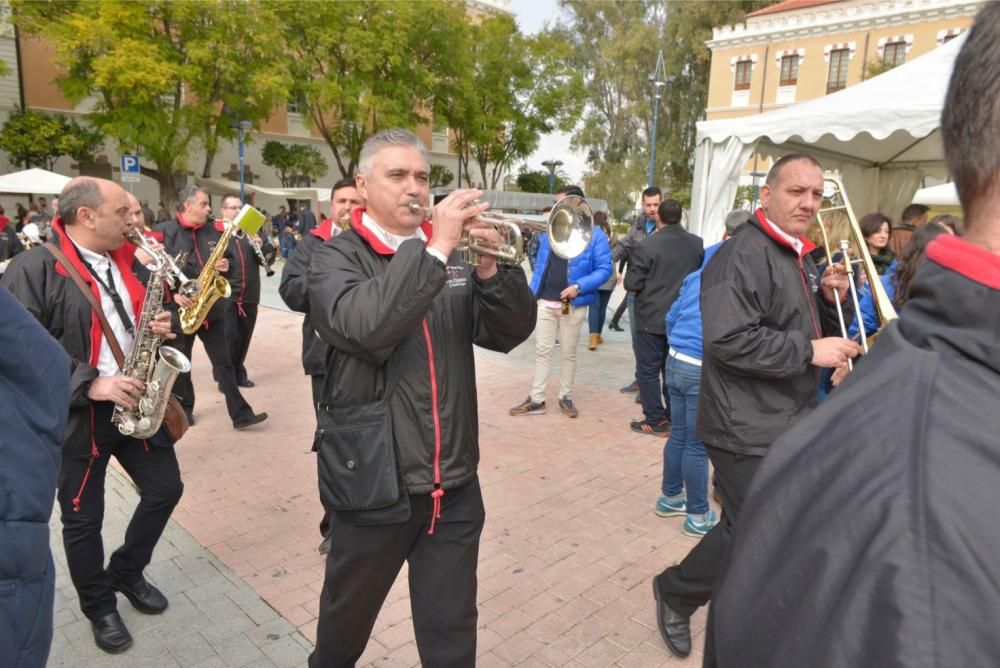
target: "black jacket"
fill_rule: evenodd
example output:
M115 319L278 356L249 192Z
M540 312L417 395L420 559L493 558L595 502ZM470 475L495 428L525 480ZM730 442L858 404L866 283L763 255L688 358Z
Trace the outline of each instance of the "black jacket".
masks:
M86 394L92 381L99 375L96 366L103 334L99 321L89 302L66 271L44 247L35 247L13 258L3 278L3 284L62 346L71 359L71 369L68 424L63 442L63 456L82 458L97 450L92 441L92 407ZM110 253L125 281L136 317L141 313L145 290L133 272L135 247L127 243L119 249ZM82 263L72 243L63 243L64 232L61 220L57 218L53 224L52 241L61 248L100 301L100 294L93 277Z
M665 336L665 315L676 298L685 277L700 267L704 253L702 238L688 232L679 224L666 226L650 235L639 243L632 252L624 282L624 289L635 293L635 314L637 331Z
M843 383L820 407L777 440L758 470L741 514L728 568L713 599L705 666L748 668L838 668L844 666L912 667L995 666L1000 655L1000 636L995 632L1000 614L1000 527L995 518L1000 461L1000 257L944 234L928 247L928 258L912 285L912 298Z
M23 245L17 235L14 225L8 221L0 232L0 261L6 261L24 250Z
M329 347L317 334L311 320L309 298L309 269L315 249L330 237L328 228L325 224L303 236L295 251L286 261L282 273L279 288L279 293L286 305L293 310L304 314L302 329L302 362L305 373L312 376L320 376L326 374L326 355ZM323 236L323 227L327 227L327 234Z
M400 381L389 402L404 481L410 494L428 493L435 487L435 452L440 442L440 479L443 490L466 484L475 476L479 459L477 400L473 344L505 353L524 341L535 327L536 305L521 267L500 267L495 277L481 283L455 253L445 266L426 251L420 240L405 241L394 254L360 226L361 208L355 209L351 229L315 248L309 276L310 315L313 325L332 350L327 362L324 403L340 408L370 403L382 397L384 377L379 368L389 362Z
M741 454L764 456L773 440L795 420L815 407L819 369L811 365L813 339L840 334L836 307L825 300L819 287L820 277L807 242L801 256L777 237L769 235L756 217L720 247L702 272L701 301L704 352L697 430L705 443ZM848 301L842 303L846 323L850 323L854 313Z
M155 226L154 230L163 234L163 245L168 253L175 256L179 253L185 253L184 261L180 266L183 272L188 278L195 279L200 275L206 261L218 243L221 234L211 222L194 228L181 224L179 216L173 219ZM215 322L223 317L224 303L220 298L209 311L206 322ZM228 280L236 264L232 243L222 256L230 261L230 271L222 275Z
M260 271L262 265L253 247L252 241L245 235L237 236L233 235L226 255L231 258L232 265L226 277L231 287L231 295L229 299L237 305L248 304L259 304L261 284ZM266 239L262 237L261 252L265 255L271 251L271 245ZM215 225L217 232L221 233L224 229L221 221L217 221Z

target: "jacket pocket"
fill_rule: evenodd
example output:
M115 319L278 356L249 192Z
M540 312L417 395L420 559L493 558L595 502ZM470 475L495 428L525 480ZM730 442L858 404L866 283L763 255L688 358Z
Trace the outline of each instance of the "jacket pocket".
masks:
M382 400L371 403L343 408L332 408L320 406L314 446L318 453L318 472L320 497L324 506L335 511L380 509L393 505L399 499L400 489L391 417L388 402Z

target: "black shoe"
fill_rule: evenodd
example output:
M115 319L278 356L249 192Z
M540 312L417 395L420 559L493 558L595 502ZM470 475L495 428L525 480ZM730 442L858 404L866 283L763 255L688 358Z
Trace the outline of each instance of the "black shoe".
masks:
M332 539L332 531L328 531L318 548L319 554L325 555L329 553L331 549Z
M91 620L92 629L94 636L95 642L99 648L108 653L115 654L123 652L132 646L133 640L118 612L115 611L96 620Z
M619 391L624 394L630 394L639 392L638 382L634 381L627 385L619 389Z
M187 411L185 411L185 414L189 427L194 425L195 424L195 420L193 414L193 412Z
M608 328L615 331L622 332L625 330L620 326L618 322L614 322L609 323Z
M237 382L238 386L244 388L251 388L255 387L255 383L252 380L246 379Z
M120 592L127 598L134 608L143 613L152 615L162 613L168 606L168 599L156 588L143 578L137 582L129 585L118 579L113 579L113 587L116 591Z
M236 430L241 430L263 422L268 418L268 414L264 412L257 414L253 414L252 412L233 421L233 428Z
M691 651L690 618L675 612L661 599L655 577L653 583L654 597L656 601L656 610L657 624L662 638L672 653L679 657L687 657Z

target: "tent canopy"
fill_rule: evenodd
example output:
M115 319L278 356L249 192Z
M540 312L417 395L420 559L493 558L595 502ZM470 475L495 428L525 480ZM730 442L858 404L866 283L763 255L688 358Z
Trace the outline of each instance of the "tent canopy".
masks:
M330 189L326 187L293 188L265 187L244 183L244 192L284 199L328 201L330 197ZM205 189L208 194L221 195L240 192L240 185L238 181L223 179L197 177L195 181L198 187Z
M62 175L39 168L33 168L26 170L7 174L0 177L0 192L6 193L52 195L57 195L71 179Z
M878 76L829 95L790 106L769 113L698 123L691 213L692 229L711 244L722 237L725 216L731 208L743 165L755 151L773 157L794 153L808 153L820 160L826 170L839 170L858 216L876 209L896 218L914 194L923 175L943 176L947 175L939 130L940 117L955 58L965 40L964 34L926 54Z
M917 191L911 200L915 203L934 207L956 207L960 206L957 191L953 182L949 182L940 185L923 188Z

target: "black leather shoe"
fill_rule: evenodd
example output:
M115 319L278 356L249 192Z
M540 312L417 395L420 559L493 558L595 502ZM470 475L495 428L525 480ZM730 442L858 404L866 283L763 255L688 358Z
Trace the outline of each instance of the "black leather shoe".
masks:
M238 382L238 386L244 388L251 388L255 387L255 383L251 380L247 379Z
M656 603L656 612L658 628L662 638L672 653L679 657L687 657L691 651L690 618L675 612L660 598L660 596L655 577L653 583L653 590Z
M133 640L118 612L116 611L91 622L95 642L99 648L108 653L115 654L123 652L132 646Z
M237 430L241 430L260 423L264 421L268 418L268 414L265 412L257 414L250 413L233 421L233 428Z
M117 579L113 580L113 588L117 591L122 593L137 610L145 614L161 614L168 606L168 600L158 589L143 578L133 584L127 584Z
M608 329L616 331L622 332L625 330L616 322L612 322L608 324Z

